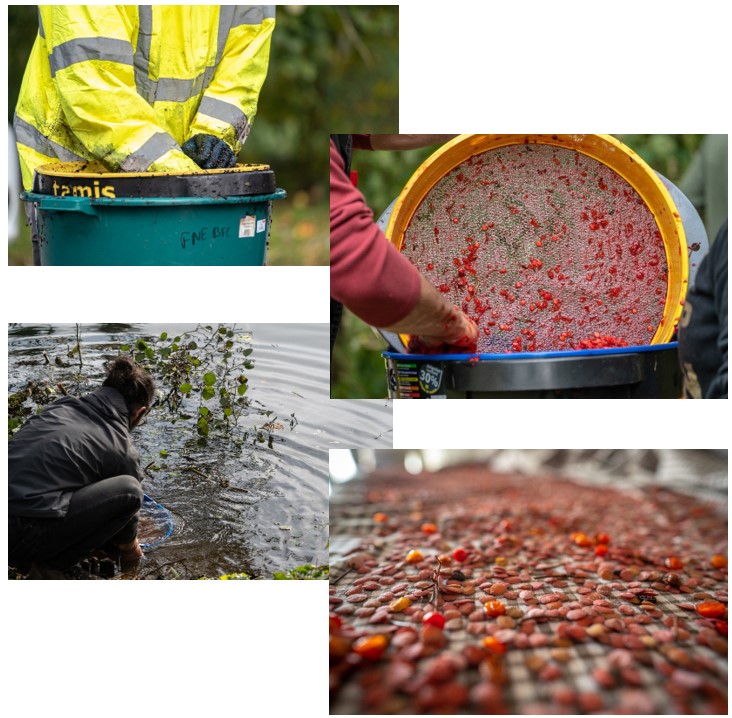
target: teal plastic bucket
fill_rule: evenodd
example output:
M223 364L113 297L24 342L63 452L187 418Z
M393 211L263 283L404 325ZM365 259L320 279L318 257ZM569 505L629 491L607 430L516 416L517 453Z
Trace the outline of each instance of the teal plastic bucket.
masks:
M217 266L226 265L253 266L265 264L271 223L271 202L287 197L284 190L278 189L271 194L242 196L215 197L93 198L78 196L54 196L25 191L21 196L24 201L34 203L37 209L37 226L42 264L59 266L100 265L136 266L141 265Z

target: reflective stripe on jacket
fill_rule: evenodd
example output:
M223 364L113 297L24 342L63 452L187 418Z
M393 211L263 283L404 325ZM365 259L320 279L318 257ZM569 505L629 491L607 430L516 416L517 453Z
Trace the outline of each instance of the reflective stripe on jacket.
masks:
M267 73L271 35L275 24L274 6L56 6L39 7L39 32L26 69L16 110L14 123L25 188L31 189L34 168L51 162L98 159L114 171L190 171L199 169L179 148L191 136L204 132L223 138L237 154L247 136L256 111L258 96Z

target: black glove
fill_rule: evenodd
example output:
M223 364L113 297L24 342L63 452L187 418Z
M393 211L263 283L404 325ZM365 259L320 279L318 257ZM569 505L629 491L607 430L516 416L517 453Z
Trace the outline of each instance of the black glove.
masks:
M182 145L183 152L203 169L215 169L230 168L236 166L236 156L228 144L221 139L209 134L198 134L191 138Z

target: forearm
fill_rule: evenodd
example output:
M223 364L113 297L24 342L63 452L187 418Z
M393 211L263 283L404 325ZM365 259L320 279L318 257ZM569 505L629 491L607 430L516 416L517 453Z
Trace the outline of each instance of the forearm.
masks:
M458 136L449 134L432 134L428 135L408 134L373 134L370 136L371 146L374 150L403 150L416 149L438 144L442 144Z
M364 321L375 326L384 326L403 316L417 303L419 296L419 275L414 266L389 243L374 221L373 214L366 204L362 195L353 187L345 173L342 159L331 141L330 158L330 259L331 295Z
M418 302L410 312L400 320L385 328L389 331L439 339L447 343L451 343L460 339L466 334L465 318L455 305L446 300L442 294L422 275L420 275L420 293Z

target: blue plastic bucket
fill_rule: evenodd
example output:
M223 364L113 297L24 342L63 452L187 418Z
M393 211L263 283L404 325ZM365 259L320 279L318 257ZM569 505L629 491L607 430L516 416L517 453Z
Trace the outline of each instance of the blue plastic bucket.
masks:
M271 202L286 197L285 190L277 189L274 193L263 195L217 197L94 198L75 196L56 196L27 192L20 195L24 201L33 203L37 209L37 224L42 265L70 266L87 265L202 265L253 266L265 264L271 221Z

